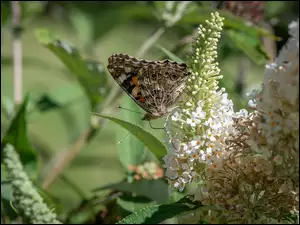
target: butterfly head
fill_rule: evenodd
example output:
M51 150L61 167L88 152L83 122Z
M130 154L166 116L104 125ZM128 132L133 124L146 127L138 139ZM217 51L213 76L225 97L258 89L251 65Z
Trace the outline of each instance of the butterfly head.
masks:
M163 117L165 114L166 113L162 114L157 114L147 113L143 116L142 120L148 121L157 119Z
M162 105L158 108L159 109L154 111L148 112L143 116L142 120L148 121L158 119L163 117L170 113L175 107L176 109L176 106L170 107L166 107L163 105Z

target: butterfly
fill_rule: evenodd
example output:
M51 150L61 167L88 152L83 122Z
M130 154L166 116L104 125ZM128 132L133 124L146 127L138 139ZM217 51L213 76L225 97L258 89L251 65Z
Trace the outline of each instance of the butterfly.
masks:
M156 61L151 61L142 59L138 59L129 55L120 53L111 55L108 59L108 64L107 68L114 79L120 86L146 113L142 119L150 121L164 116L173 110L177 106L174 106L181 96L181 95L184 90L187 79L190 74L185 63L178 63L170 60Z

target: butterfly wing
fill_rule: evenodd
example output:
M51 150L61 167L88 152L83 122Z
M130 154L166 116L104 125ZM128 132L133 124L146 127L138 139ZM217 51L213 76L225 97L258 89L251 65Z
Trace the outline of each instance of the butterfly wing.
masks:
M189 74L186 64L182 63L173 62L168 60L162 61L156 61L140 69L138 73L138 81L141 92L141 94L144 98L146 107L148 108L151 114L157 116L157 117L162 116L167 113L173 108L175 103L181 95L184 89L187 78Z
M150 61L137 59L126 54L119 53L121 54L114 54L108 58L108 64L107 69L118 84L140 107L148 113L150 112L144 102L144 100L141 94L138 82L138 71L143 67L149 65Z

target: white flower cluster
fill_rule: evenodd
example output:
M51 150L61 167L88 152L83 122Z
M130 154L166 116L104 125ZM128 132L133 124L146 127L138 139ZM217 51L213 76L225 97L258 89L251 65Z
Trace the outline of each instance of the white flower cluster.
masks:
M167 126L171 142L174 147L170 149L169 154L164 157L167 177L171 186L180 190L183 190L185 186L193 181L198 181L204 177L204 172L209 173L216 170L222 166L225 142L228 135L232 132L233 118L248 112L245 111L235 114L233 110L233 102L229 100L224 88L217 91L218 85L218 79L223 78L219 74L220 70L216 61L217 55L216 50L223 24L223 18L219 17L218 13L212 14L211 21L206 21L206 26L199 25L199 36L196 40L193 49L195 49L190 58L191 76L187 85L188 98L185 104L169 115L167 122Z
M270 166L269 174L276 173L277 177L280 174L284 176L288 174L299 173L299 21L297 22L292 22L289 27L289 32L291 36L287 43L280 52L275 62L266 66L264 78L263 90L257 94L256 99L251 103L256 102L256 112L260 115L259 119L256 123L259 132L251 135L247 142L254 152L259 153L265 161L273 162L275 167ZM295 178L290 177L293 183ZM276 166L281 168L276 168Z
M185 130L189 130L189 137L187 136L180 138L178 132L170 141L177 144L164 158L166 166L166 175L169 179L169 182L172 186L181 190L188 184L193 181L198 181L203 176L204 168L206 169L206 173L210 173L217 170L221 167L223 162L225 141L229 134L233 132L234 118L247 114L247 111L243 110L238 113L234 113L232 101L227 98L227 93L225 93L225 89L221 89L219 92L215 92L211 95L215 97L214 103L210 103L210 107L205 107L205 101L199 101L197 107L193 110L189 111L188 109L176 110L169 118L168 124L179 124Z
M289 134L298 140L299 138L298 134L299 130L299 22L292 22L289 27L291 37L280 52L275 62L266 66L264 81L264 88L262 94L258 98L256 106L257 109L263 116L264 121L258 125L266 140L270 145L278 142L281 137L281 133L285 135ZM297 147L299 148L298 143L295 143Z

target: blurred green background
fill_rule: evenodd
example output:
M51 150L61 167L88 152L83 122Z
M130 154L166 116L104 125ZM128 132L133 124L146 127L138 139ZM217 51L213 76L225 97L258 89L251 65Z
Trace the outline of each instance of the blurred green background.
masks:
M139 50L160 27L165 27L167 19L163 18L168 13L173 14L174 10L168 10L168 3L147 1L115 2L104 1L98 2L87 1L83 2L46 1L44 2L22 2L21 32L23 72L23 94L30 93L32 99L39 99L44 96L50 96L51 100L63 107L50 107L45 110L40 110L33 107L28 116L29 136L41 160L38 175L40 184L51 173L54 164L58 163L68 152L89 127L91 109L88 98L81 84L73 76L59 58L40 43L35 34L38 27L54 32L59 38L78 50L83 58L97 61L107 67L107 58L114 53L124 53L136 56ZM255 43L249 48L254 51L243 51L246 47L235 45L237 39L230 38L233 31L248 35L243 27L233 27L232 23L226 26L223 36L219 45L219 61L221 70L224 77L221 83L226 88L238 109L246 107L246 92L259 87L262 82L264 65L268 60L259 48L264 48L265 52L278 51L288 37L287 24L298 17L299 2L267 2L262 16L274 35L283 39L276 42L270 36L268 41L276 47L270 50L266 49L263 41L265 36L258 32L254 36ZM124 138L127 132L114 123L105 120L105 123L88 144L84 145L76 156L63 171L64 179L58 177L49 188L49 192L58 200L62 212L75 208L82 199L75 190L74 186L79 187L85 195L92 196L91 189L111 183L117 182L124 178L126 172L121 164L118 151L131 137ZM166 28L164 32L145 53L141 58L156 60L164 59L169 57L156 45L159 45L183 59L190 44L191 36L199 24L203 22L208 17L200 12L222 10L215 2L191 2L186 11L177 22ZM10 16L5 23L1 25L1 129L2 133L7 129L9 122L9 117L5 112L12 108L13 102L13 58L12 44L14 40ZM141 115L118 109L116 104L111 108L110 115L120 118L125 117L130 121L130 115L141 118ZM121 91L117 97L119 105L131 108L136 106ZM104 73L108 80L107 89L112 90L119 89L105 69ZM145 122L144 127L163 141L164 134L162 130L149 130L149 124ZM156 126L163 126L163 120L153 122ZM245 24L246 18L239 18L240 24ZM10 12L10 5L5 6ZM262 58L262 61L252 59Z

